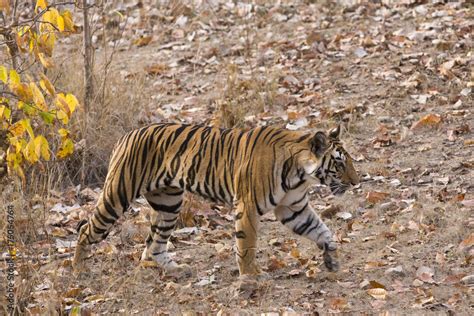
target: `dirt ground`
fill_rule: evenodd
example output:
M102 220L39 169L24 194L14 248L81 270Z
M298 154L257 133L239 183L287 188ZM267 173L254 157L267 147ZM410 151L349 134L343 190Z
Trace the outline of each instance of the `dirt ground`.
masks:
M147 230L148 205L140 199L114 229L107 240L96 246L87 262L88 272L76 278L71 274L70 261L77 235L74 228L79 219L91 214L98 192L95 188L74 188L52 193L39 232L28 242L25 259L19 259L19 304L32 314L124 314L150 315L155 314L275 313L420 314L434 313L467 315L473 312L474 201L473 110L474 68L474 6L461 2L385 6L380 4L344 6L331 2L299 1L277 5L249 5L235 2L205 1L201 5L168 7L158 13L146 4L145 10L128 6L123 15L131 17L132 30L123 34L109 73L128 87L140 82L139 110L136 114L137 125L166 120L249 127L265 124L276 124L302 130L326 129L340 123L346 128L343 138L361 176L361 185L339 197L333 197L325 187L315 186L311 204L323 216L339 242L341 270L336 273L327 272L322 264L322 254L314 244L291 233L269 214L262 218L259 232L258 261L269 276L260 282L258 289L241 293L237 290L238 272L233 253L232 210L189 196L186 201L181 228L173 235L170 247L178 261L191 264L194 274L191 278L177 278L163 275L158 267L140 265L139 259Z

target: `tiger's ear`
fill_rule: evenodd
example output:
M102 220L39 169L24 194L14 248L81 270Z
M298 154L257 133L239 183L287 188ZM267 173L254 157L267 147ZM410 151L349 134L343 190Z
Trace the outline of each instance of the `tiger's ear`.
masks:
M333 140L339 140L340 138L341 132L341 128L339 124L337 127L330 130L329 133L329 137Z
M325 133L318 131L313 137L310 142L311 146L311 149L314 154L319 157L322 156L328 147L327 141L327 137Z

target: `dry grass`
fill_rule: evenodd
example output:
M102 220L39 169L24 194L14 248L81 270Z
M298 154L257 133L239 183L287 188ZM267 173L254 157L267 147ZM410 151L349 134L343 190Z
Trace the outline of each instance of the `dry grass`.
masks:
M219 114L217 118L217 124L223 127L229 128L234 127L249 127L254 117L266 111L273 109L274 100L278 86L278 77L277 73L259 73L252 69L251 74L246 76L242 75L242 70L237 64L228 64L227 67L225 85L219 88L221 94L219 98L216 102L219 110Z

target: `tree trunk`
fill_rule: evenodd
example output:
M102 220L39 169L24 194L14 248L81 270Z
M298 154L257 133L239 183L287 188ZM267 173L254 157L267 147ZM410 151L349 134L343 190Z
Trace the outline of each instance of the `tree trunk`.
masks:
M84 60L84 86L85 90L84 95L84 109L86 113L88 112L93 95L92 69L93 64L92 61L93 50L92 52L91 33L90 26L88 16L88 0L83 0L83 8L84 30L83 38Z
M82 156L81 181L84 186L86 179L86 169L87 151L88 115L94 92L93 85L93 49L91 41L91 33L89 21L88 16L88 9L89 9L87 0L83 0L83 16L84 30L83 38L84 60L84 102L83 133L83 137L86 141L86 145L83 149Z

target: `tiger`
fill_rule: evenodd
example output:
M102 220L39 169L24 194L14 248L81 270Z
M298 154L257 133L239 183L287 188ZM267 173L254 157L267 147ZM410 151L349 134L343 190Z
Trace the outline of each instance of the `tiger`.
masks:
M157 123L128 132L119 140L113 149L105 182L92 216L78 225L79 235L72 264L75 272L84 269L84 261L90 251L90 246L105 239L116 221L129 207L131 202L143 195L151 207L150 228L140 260L152 260L167 273L192 275L191 265L179 264L167 252L167 243L176 225L183 202L183 193L187 191L213 201L229 205L235 209L235 254L240 276L256 276L264 273L256 262L258 224L261 216L272 211L278 221L295 233L311 240L323 251L323 263L329 271L338 271L337 245L330 230L310 205L308 195L311 187L318 183L328 186L334 195L339 195L360 182L352 160L340 141L341 127L332 128L329 132L318 131L314 133L289 130L272 126L262 126L247 130L235 128L226 129L201 125L191 125L175 123Z

